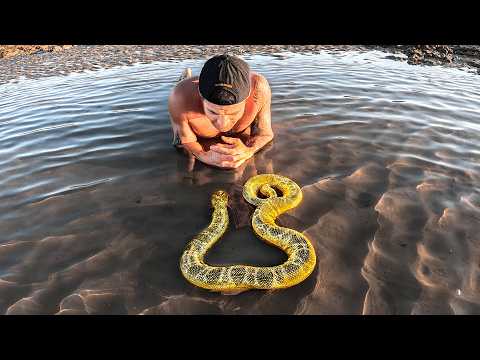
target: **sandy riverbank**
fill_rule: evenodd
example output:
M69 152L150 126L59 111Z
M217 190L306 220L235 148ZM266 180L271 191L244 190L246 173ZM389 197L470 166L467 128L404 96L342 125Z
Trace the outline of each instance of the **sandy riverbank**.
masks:
M388 53L387 57L400 61L406 61L411 64L438 65L461 68L469 68L480 73L480 46L472 45L393 45L389 46L379 45L74 45L2 45L0 49L0 65L4 71L0 75L0 84L9 81L22 77L31 78L106 68L137 63L147 63L155 61L176 61L195 58L207 58L216 54L226 52L236 55L257 54L272 54L281 58L283 53L289 52L302 53L318 53L322 51L346 51L350 50L363 51L379 50Z
M391 51L404 54L408 57L408 62L412 64L429 64L433 65L444 64L461 63L475 67L480 69L480 46L474 45L366 45L368 46L359 45L357 46L333 46L340 48L352 47L365 48L372 48ZM192 54L202 54L210 51L225 48L229 50L240 54L244 52L275 52L284 50L295 51L314 51L324 49L332 46L320 45L253 45L231 46L172 46L158 46L168 50L173 50L174 55L179 50L179 56L189 52ZM66 50L72 48L74 45L0 45L0 58L10 58L22 55L31 55L48 52L57 52Z
M72 47L72 45L0 45L0 58L9 58L21 55L30 55L37 54L43 52L55 52L62 51L68 49Z

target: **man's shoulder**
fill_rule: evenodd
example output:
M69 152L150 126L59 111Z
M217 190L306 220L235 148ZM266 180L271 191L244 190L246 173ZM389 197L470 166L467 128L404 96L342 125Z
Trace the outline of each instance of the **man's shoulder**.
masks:
M262 103L270 99L271 95L271 91L270 86L266 77L261 74L257 73L254 73L255 79L256 79L256 83L255 88L253 94L254 100L258 102L262 102Z
M170 96L177 100L191 100L198 86L198 76L193 77L189 78L179 81L173 89Z
M171 112L175 114L185 116L192 112L198 112L198 102L197 85L195 81L198 80L198 77L192 77L178 82L171 92L169 99L169 107Z
M253 76L254 76L256 80L257 86L265 86L269 87L269 85L268 81L265 76L259 73L255 72L253 72Z

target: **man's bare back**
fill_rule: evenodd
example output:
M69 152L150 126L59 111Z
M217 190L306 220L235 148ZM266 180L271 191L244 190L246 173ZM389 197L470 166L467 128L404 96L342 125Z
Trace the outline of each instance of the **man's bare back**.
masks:
M246 99L238 103L226 105L219 105L204 99L199 90L199 77L190 77L178 83L171 93L169 100L169 108L174 136L174 145L183 148L194 157L207 164L224 168L235 168L239 166L273 139L273 132L271 128L271 91L268 82L262 75L251 72L249 74L250 90Z

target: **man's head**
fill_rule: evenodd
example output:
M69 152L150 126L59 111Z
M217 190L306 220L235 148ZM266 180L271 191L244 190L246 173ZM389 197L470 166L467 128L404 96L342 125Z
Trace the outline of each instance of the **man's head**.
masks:
M250 93L250 68L246 62L237 57L226 55L220 55L212 58L207 61L202 69L199 78L199 90L203 100L203 104L205 113L219 131L224 132L229 131L242 116L245 108L245 102Z

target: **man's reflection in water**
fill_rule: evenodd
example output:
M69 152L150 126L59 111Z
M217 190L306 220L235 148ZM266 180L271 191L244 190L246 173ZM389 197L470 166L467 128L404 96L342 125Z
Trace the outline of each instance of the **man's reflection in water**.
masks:
M187 151L179 149L178 151L186 153L178 157L177 164L177 172L178 180L182 185L201 187L213 183L220 184L221 188L229 194L229 206L232 223L237 229L245 226L249 226L250 217L253 212L254 208L245 201L242 194L244 184L249 178L259 174L270 173L274 173L273 161L270 153L274 146L273 141L267 145L253 157L249 159L238 168L229 170L221 169L206 165L199 161ZM207 151L210 146L218 142L218 139L208 139L201 144Z

